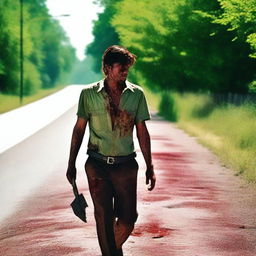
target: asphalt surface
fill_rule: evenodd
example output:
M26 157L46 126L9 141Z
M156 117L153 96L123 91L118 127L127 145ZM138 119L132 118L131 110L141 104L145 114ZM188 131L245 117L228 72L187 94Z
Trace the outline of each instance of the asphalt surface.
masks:
M84 86L85 85L70 85L59 91L41 99L26 105L20 107L2 114L0 114L0 154L32 135L39 130L46 126L53 121L59 117L75 105L78 101L80 93Z
M198 144L195 138L189 136L174 125L153 116L153 120L147 122L148 128L151 135L153 160L157 177L156 189L151 192L147 191L144 174L145 168L144 162L137 143L136 148L138 155L137 160L140 166L138 181L138 209L139 215L135 229L124 246L124 256L216 256L256 256L255 193L230 170L221 165L216 157L208 150ZM89 195L87 182L83 166L86 159L86 136L80 152L77 165L78 173L77 179L79 188L86 198L89 205L87 209L87 217L88 223L84 223L74 216L69 205L73 199L72 190L65 177L71 134L75 119L75 108L73 108L51 124L19 144L3 153L0 157L1 170L0 177L1 210L0 221L0 255L9 256L57 256L62 255L83 256L100 256L100 251L97 241L92 202Z

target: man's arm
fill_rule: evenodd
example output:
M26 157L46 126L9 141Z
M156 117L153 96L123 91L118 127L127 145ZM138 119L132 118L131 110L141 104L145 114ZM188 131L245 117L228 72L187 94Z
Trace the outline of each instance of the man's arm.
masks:
M72 140L71 138L70 154L68 164L68 168L66 174L68 180L72 185L72 180L74 179L75 181L76 177L76 169L75 164L78 153L83 140L84 135L87 122L88 121L80 117L78 117L77 121L73 129Z
M137 136L141 150L145 160L147 169L146 172L146 184L149 184L149 180L150 181L150 185L148 189L150 191L154 189L155 185L156 179L152 162L151 151L151 146L150 137L146 126L145 121L141 121L136 124L136 128Z

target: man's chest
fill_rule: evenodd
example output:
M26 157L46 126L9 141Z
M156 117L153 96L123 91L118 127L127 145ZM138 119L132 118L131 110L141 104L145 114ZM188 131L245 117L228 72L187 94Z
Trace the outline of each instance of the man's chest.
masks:
M109 113L110 110L114 108L114 109L125 110L129 112L133 112L136 111L138 105L138 101L137 97L134 93L127 91L126 91L121 94L117 95L110 95L105 92L101 92L96 94L90 95L87 98L87 104L89 112L89 113L93 114L95 112Z
M112 97L106 93L99 93L93 97L89 97L87 100L90 116L90 125L92 129L102 131L116 131L119 136L125 136L131 133L133 128L136 112L136 99L135 95L128 92L125 92L120 95L117 95Z

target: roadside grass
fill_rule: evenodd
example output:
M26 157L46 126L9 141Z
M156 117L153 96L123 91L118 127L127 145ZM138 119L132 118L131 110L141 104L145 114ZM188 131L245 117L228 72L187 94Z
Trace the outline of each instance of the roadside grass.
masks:
M237 176L241 174L250 182L256 182L256 114L256 106L248 103L241 106L237 106L229 104L217 106L214 105L209 95L203 95L187 94L182 96L179 94L174 94L174 97L179 117L178 126L198 138L200 142L208 147L215 153L218 155L223 164L235 170Z
M161 96L160 93L155 93L148 89L149 88L143 87L143 89L147 102L149 106L150 110L154 111L158 111L158 108L161 100Z
M40 89L36 94L29 96L24 96L22 106L20 103L19 96L17 95L12 95L4 94L0 93L0 113L3 113L25 105L40 99L56 92L64 88L66 86L59 85L59 86L49 89Z
M192 135L198 138L198 141L209 148L218 156L222 163L224 165L234 170L236 175L242 175L247 181L256 183L256 105L247 103L241 106L237 106L229 104L215 105L210 96L206 94L181 93L172 93L170 97L174 99L174 107L177 117L177 126Z

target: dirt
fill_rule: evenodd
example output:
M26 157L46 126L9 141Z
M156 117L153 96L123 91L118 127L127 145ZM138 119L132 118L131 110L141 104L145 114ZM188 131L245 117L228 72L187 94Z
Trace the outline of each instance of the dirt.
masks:
M124 110L119 110L116 117L115 116L114 126L113 130L118 130L120 138L128 135L132 133L133 128L134 124L134 118L131 114Z
M125 110L121 109L119 105L119 101L116 102L112 100L110 96L106 94L104 97L105 99L105 103L107 111L108 111L111 118L112 126L112 130L114 131L118 131L118 136L123 137L131 134L133 130L134 122L134 116L132 116L132 114Z
M93 151L98 152L99 150L99 146L96 144L94 144L89 141L88 144L88 149Z

